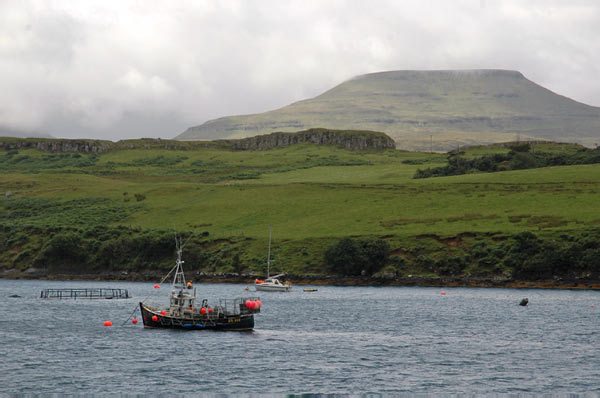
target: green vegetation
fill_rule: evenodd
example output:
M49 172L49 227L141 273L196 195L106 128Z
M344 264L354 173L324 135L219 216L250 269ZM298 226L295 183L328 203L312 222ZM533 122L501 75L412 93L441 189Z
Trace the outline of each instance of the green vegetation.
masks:
M480 172L492 172L514 170L520 170L556 166L572 165L595 164L600 163L600 146L593 150L582 147L575 152L569 151L532 151L532 144L526 143L514 143L509 146L510 151L506 153L485 154L479 157L468 158L463 156L465 152L453 151L448 156L448 164L444 166L417 170L413 178L424 178L468 174Z
M343 238L337 243L329 247L325 253L324 257L326 264L328 264L331 272L346 275L372 275L379 271L385 266L388 261L389 251L389 244L384 240L379 239L375 240L360 240L356 241L350 238Z
M304 144L264 151L238 151L206 145L181 149L165 149L148 142L147 148L117 149L92 155L76 153L50 153L31 148L0 152L0 269L23 272L32 268L52 273L155 272L161 274L173 264L173 233L193 235L184 252L189 273L265 273L269 225L273 225L273 273L362 275L430 277L507 279L566 278L598 278L598 254L600 238L600 164L589 164L414 179L417 169L447 167L445 155L390 150L382 151L348 151L333 147ZM595 153L576 146L537 144L528 154L546 153L567 158ZM495 146L464 149L461 158L471 161L485 156L508 155L510 148Z

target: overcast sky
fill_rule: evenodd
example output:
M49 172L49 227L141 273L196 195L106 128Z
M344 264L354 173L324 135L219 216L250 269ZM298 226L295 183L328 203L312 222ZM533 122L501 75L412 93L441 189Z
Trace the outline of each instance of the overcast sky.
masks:
M316 95L356 75L379 71L413 69L463 69L494 68L519 70L531 80L558 93L591 105L600 106L600 1L454 0L376 1L195 0L109 1L0 0L0 128L44 132L56 137L117 139L145 137L171 138L190 127L221 116L268 111Z

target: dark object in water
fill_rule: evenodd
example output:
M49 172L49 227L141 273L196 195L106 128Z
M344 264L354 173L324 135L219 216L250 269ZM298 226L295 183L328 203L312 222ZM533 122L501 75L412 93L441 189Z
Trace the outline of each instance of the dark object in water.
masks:
M45 289L41 291L40 298L49 299L53 298L58 299L97 299L101 298L106 299L125 299L130 298L127 289L99 288L66 288L62 289Z
M12 294L14 295L11 295L8 297L13 298L20 298L22 297L16 294Z
M527 305L529 301L528 298L524 298L520 301L519 305L521 306L525 306Z

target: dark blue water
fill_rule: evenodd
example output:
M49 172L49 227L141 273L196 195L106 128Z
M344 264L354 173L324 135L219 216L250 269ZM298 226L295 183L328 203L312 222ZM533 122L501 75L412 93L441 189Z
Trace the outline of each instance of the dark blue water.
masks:
M575 393L600 391L600 292L582 291L445 288L446 296L437 288L318 287L318 292L306 293L297 285L291 293L261 293L262 313L256 317L255 332L228 332L153 330L130 324L121 326L144 296L166 303L167 288L153 289L151 283L18 281L0 280L0 393L123 393L132 394L155 393L293 394L310 393L364 394L369 393L509 393L532 392ZM42 289L58 287L108 287L129 289L134 298L126 300L43 300L38 298ZM234 297L248 294L240 284L197 284L201 297ZM522 308L518 304L522 297L529 297L530 305ZM114 327L103 327L105 320L113 321ZM9 298L14 293L23 298Z

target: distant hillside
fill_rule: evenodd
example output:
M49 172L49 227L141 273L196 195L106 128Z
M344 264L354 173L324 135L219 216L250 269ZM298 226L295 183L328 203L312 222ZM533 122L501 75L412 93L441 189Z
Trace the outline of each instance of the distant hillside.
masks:
M296 137L325 138L383 139L383 134L319 131L310 133L264 135L253 141L262 149L262 138L279 147L271 151L235 150L221 142L152 140L106 141L80 140L0 139L0 191L0 278L95 279L159 280L173 267L175 231L186 239L186 274L196 282L221 281L250 283L265 274L269 229L274 228L270 273L286 273L294 283L306 282L456 286L526 286L524 280L543 287L600 288L600 164L505 171L459 175L413 180L418 169L433 169L449 165L453 156L395 150L352 151L333 145L316 145L306 141L295 145L279 145ZM529 150L531 155L551 154L565 159L597 152L572 145L539 142ZM512 144L460 149L460 157L467 162L509 154L517 148Z
M43 133L33 131L25 132L2 127L0 127L0 137L5 137L28 138L53 138L50 134Z
M510 141L516 138L577 142L591 147L600 141L600 108L586 105L554 93L526 79L520 72L501 70L467 70L463 71L397 71L367 74L351 79L312 99L297 102L279 109L259 114L224 117L190 128L175 139L182 140L238 138L276 132L290 132L316 127L381 131L392 137L400 149L429 149L432 141L435 150L448 150L460 145L470 145Z

